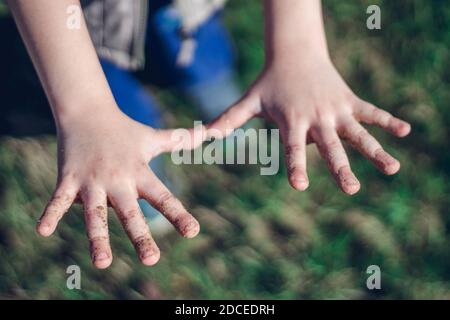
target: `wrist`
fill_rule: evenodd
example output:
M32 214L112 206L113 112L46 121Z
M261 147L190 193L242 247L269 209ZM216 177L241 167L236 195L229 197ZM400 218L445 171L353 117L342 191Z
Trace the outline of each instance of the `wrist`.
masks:
M309 0L305 1L289 0L280 1L272 0L264 0L265 27L265 47L266 61L294 60L314 58L314 60L320 59L329 60L329 56L322 14L321 4L320 0Z
M322 65L327 64L332 64L332 62L328 50L326 46L319 46L304 44L297 44L293 45L288 45L278 46L276 50L266 51L265 64L266 68L269 67L285 66L290 69L299 67L304 68L310 67L318 64Z
M99 125L108 119L110 119L116 115L122 114L112 95L104 95L106 96L91 97L87 99L72 101L61 102L56 104L52 104L52 108L56 125L59 131L81 126L91 123L94 123Z
M330 60L326 37L322 25L311 32L300 32L292 27L290 29L286 27L281 30L272 30L270 29L266 30L265 43L265 50L266 60L269 61L273 60L312 59L316 60L317 59Z

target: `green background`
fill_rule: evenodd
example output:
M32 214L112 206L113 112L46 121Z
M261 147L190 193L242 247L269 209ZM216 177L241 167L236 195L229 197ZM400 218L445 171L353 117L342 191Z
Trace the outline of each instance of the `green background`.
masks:
M411 135L403 139L394 138L378 129L369 129L402 164L400 173L391 177L384 176L358 154L348 148L353 167L362 184L361 192L351 198L338 190L313 146L308 147L310 187L305 193L292 190L287 181L284 166L277 176L260 176L258 167L176 166L167 161L186 204L201 222L202 232L195 240L185 240L174 233L155 237L162 251L161 260L155 267L148 268L139 263L129 242L114 215L110 214L111 236L114 258L112 266L106 270L97 270L91 265L81 209L77 205L63 219L55 235L46 239L37 236L34 230L35 223L51 193L56 179L55 137L51 135L1 135L0 140L0 298L53 298L86 299L125 298L278 299L350 299L373 298L424 299L450 298L450 236L449 195L450 155L448 142L450 119L450 9L447 1L404 0L386 1L324 1L325 19L331 55L337 67L357 95L411 122L413 126ZM231 1L223 15L234 38L238 55L238 77L243 89L256 77L263 63L262 15L259 0ZM186 113L186 102L166 90L156 94L166 107L169 126L189 125L196 114ZM382 30L369 31L366 27L366 7L371 4L379 4L382 15ZM67 290L65 269L72 264L80 265L82 271L81 290ZM382 290L366 290L366 268L373 264L381 266ZM34 103L20 101L31 108Z

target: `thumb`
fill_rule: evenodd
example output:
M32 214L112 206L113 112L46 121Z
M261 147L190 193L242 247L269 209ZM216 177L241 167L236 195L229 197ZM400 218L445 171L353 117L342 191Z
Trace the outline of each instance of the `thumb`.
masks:
M224 138L232 133L234 129L239 128L260 112L260 107L259 98L254 96L247 95L243 96L240 100L230 107L215 119L211 123L207 125L207 129L208 137L219 138Z
M185 129L187 128L167 129L159 129L153 132L155 136L155 140L159 142L159 146L158 151L154 154L158 154L166 152L172 152L182 150L191 150L196 148L204 142L206 138L206 127L199 122L199 124L195 124L194 128Z

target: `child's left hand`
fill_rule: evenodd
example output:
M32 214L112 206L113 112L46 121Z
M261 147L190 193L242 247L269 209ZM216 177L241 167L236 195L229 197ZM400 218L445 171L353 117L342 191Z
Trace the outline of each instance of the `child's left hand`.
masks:
M345 139L385 174L394 174L400 169L400 163L383 149L380 144L359 122L376 125L398 137L404 137L410 133L410 125L387 112L357 97L342 79L329 59L315 56L300 58L274 60L267 64L263 72L241 100L231 107L209 125L209 128L218 129L224 137L227 130L238 128L252 118L259 115L278 124L285 147L286 161L290 183L295 189L304 190L309 184L306 169L306 142L315 142L321 154L341 189L348 194L355 194L360 188L360 184L352 171L345 151L339 138Z

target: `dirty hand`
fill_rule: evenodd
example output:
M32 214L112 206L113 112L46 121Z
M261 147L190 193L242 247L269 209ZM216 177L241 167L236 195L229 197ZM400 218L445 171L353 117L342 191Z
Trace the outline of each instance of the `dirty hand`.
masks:
M87 232L90 243L91 256L95 267L107 268L112 263L112 254L109 240L107 210L108 202L114 208L123 226L134 246L141 261L146 265L153 265L159 260L160 252L151 235L148 226L137 202L138 198L145 199L163 214L184 237L191 238L199 233L199 223L183 206L180 202L162 183L148 167L150 159L179 145L172 137L173 130L157 130L140 124L123 115L114 105L103 119L86 117L77 120L71 117L70 121L59 127L58 133L59 171L56 189L37 225L37 232L43 236L50 236L55 230L59 221L77 198L83 203ZM180 146L188 149L200 143L194 141L192 146Z
M290 60L286 56L282 59L268 62L260 76L240 101L231 107L209 125L209 127L220 131L223 137L228 132L241 126L254 116L260 116L273 121L278 125L284 143L290 184L296 189L305 190L309 184L306 168L306 146L308 142L315 142L340 188L347 194L355 194L360 188L360 184L351 169L350 164L340 138L347 140L353 147L357 149L379 169L384 173L390 175L396 173L400 167L399 162L383 149L379 143L359 122L378 126L398 137L406 136L410 131L410 125L387 112L357 97L344 82L329 59L303 55Z

